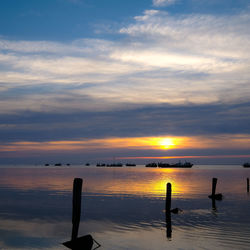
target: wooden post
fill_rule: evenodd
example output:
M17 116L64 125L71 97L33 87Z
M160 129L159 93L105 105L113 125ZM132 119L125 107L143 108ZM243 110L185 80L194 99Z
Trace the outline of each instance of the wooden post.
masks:
M217 200L221 200L223 199L223 195L220 193L216 194L216 188L217 182L217 178L213 178L212 181L212 194L208 196L209 198Z
M72 230L72 234L71 239L74 240L77 238L79 226L81 213L81 202L82 184L82 179L78 178L76 178L74 179L73 188L73 198L72 202L73 207L72 214L72 223L73 225Z
M166 221L166 227L167 231L166 229L167 238L170 239L171 239L172 235L172 231L171 214L171 191L172 193L171 187L171 183L167 183L166 190L167 188L166 193L166 205L165 209Z
M166 198L166 213L170 213L171 207L171 183L167 183L167 187Z
M217 178L213 178L212 181L212 196L214 197L216 193L216 192Z
M247 178L247 191L249 194L249 178Z
M91 250L94 242L98 245L94 248L96 249L101 246L98 242L94 240L92 236L90 234L80 237L76 237L78 236L78 232L80 220L81 212L81 200L82 186L82 182L83 182L81 178L76 178L74 179L73 188L73 196L72 203L73 207L72 214L72 225L73 223L72 231L71 240L63 243L62 244L67 247L74 250L81 249Z

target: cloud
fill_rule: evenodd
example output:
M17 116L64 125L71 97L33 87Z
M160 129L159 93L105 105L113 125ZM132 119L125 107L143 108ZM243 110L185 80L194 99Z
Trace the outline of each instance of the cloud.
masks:
M101 110L102 102L97 109L78 110L76 107L74 111L63 108L58 105L54 107L53 111L46 112L46 104L47 100L43 100L40 108L40 112L34 112L27 110L21 111L11 114L2 114L0 117L0 133L1 143L12 141L29 141L40 142L44 141L73 140L97 138L119 137L117 138L132 137L179 136L205 136L209 137L214 136L226 134L230 135L243 134L250 134L250 129L248 125L250 122L250 117L247 115L250 111L250 102L242 104L226 104L188 105L171 105L167 104L142 106L128 106L115 110ZM61 103L68 101L62 99Z
M150 45L169 51L167 50L178 52L181 54L188 54L214 56L221 58L235 59L248 57L245 53L246 49L249 48L249 34L247 33L248 25L250 21L250 15L247 13L243 13L230 16L215 16L207 14L174 15L171 15L163 11L148 10L144 12L144 15L135 17L136 22L126 27L121 28L120 32L136 38L140 41L140 37L144 37L144 43L146 46Z
M102 138L115 136L122 137L155 136L169 134L217 134L224 133L250 134L248 123L250 88L250 59L249 55L250 43L249 27L250 16L247 12L226 16L219 16L204 14L174 15L158 10L147 10L140 16L135 17L132 24L119 28L119 39L113 41L106 39L81 39L69 42L33 41L12 41L0 38L0 117L2 122L0 133L2 141L15 140L55 140L86 137Z
M177 0L153 0L153 5L158 7L163 6L174 4L176 1Z
M0 148L0 152L13 152L18 151L22 152L43 151L79 151L83 150L86 151L90 150L91 151L101 149L114 149L112 148L120 149L122 148L128 150L151 150L149 149L160 150L164 152L174 149L180 150L205 149L218 149L222 148L227 149L244 149L248 150L250 147L249 145L250 139L249 135L244 134L238 135L229 135L225 134L223 135L219 135L207 137L205 136L181 137L180 136L176 137L137 137L121 138L117 137L93 139L76 140L62 141L64 140L56 141L35 142L29 141L14 142L6 144ZM170 146L165 146L161 143L167 138L169 141L169 138L175 143Z

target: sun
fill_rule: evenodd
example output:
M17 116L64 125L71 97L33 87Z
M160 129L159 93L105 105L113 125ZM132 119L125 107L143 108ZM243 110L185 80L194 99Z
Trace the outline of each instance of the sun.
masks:
M175 146L176 144L174 139L170 138L164 138L159 140L159 144L162 149L169 149Z

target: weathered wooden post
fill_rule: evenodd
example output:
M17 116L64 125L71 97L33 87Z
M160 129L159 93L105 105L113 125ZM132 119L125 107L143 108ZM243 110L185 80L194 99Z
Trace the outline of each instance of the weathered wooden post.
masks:
M166 235L168 239L171 239L172 235L172 231L171 214L171 191L172 193L171 187L171 183L167 183L166 190L167 188L166 193L166 203L165 207L166 223Z
M215 196L216 191L217 179L218 178L213 178L212 181L212 196Z
M171 183L167 183L166 198L166 213L169 212L170 214L171 206L171 190L172 192L171 187Z
M212 194L208 196L209 198L217 200L222 200L222 196L223 197L221 193L216 194L216 188L217 182L217 178L213 178L212 181Z
M82 180L83 179L77 178L74 179L73 188L73 198L72 203L73 207L72 214L72 225L73 223L72 232L71 240L75 240L77 238L79 226L81 213L81 202L82 184Z
M247 178L247 191L249 194L249 178Z
M87 250L91 250L94 242L98 245L95 249L96 249L101 246L98 242L94 240L92 236L89 234L84 236L78 237L78 231L80 222L81 212L81 200L82 186L82 182L83 182L81 178L75 178L73 184L73 196L72 203L73 207L72 212L72 222L73 226L72 227L72 231L71 240L63 243L62 244L67 247L73 250L83 249Z

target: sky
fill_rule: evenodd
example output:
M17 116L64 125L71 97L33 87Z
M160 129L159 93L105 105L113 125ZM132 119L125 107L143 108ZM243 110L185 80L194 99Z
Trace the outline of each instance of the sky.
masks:
M250 6L249 0L125 0L22 0L1 0L0 5L0 154L1 164L38 164L60 162L79 164L115 161L143 163L154 161L174 162L187 160L197 164L242 164L250 160Z

